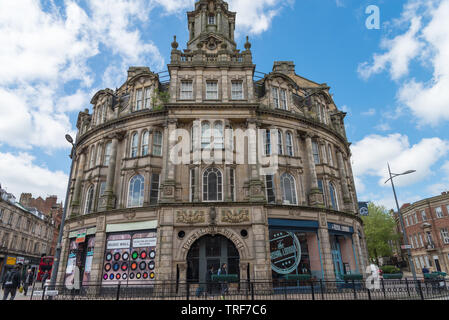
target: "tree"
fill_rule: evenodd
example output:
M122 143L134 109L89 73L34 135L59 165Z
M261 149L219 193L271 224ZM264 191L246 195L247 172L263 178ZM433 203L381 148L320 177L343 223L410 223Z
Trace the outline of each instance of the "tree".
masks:
M389 243L389 241L397 242L401 236L396 231L396 222L384 206L378 206L370 202L368 208L369 216L362 216L366 238L368 252L370 259L376 261L376 264L379 265L379 257L392 256L392 249Z

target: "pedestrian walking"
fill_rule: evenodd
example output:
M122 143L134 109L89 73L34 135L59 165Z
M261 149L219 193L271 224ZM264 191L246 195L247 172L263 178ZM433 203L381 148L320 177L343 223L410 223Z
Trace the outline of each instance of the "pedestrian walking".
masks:
M3 288L4 292L3 300L7 300L9 295L10 296L10 300L14 300L16 293L17 290L20 286L21 282L20 271L21 266L22 265L18 264L14 267L14 269L8 272L6 276L2 285L2 290Z
M43 290L46 281L49 277L49 272L47 269L42 277L42 288Z
M222 299L224 299L224 295L228 292L228 285L226 279L221 285L221 291ZM220 269L219 269L217 274L220 275L226 275L228 274L227 269L227 265L225 262Z
M31 268L29 269L28 270L25 279L23 283L24 292L24 296L27 296L28 288L30 286L32 286L34 279L34 274Z
M208 294L211 294L212 292L212 276L214 273L214 268L212 265L211 268L207 271L206 278L206 290Z

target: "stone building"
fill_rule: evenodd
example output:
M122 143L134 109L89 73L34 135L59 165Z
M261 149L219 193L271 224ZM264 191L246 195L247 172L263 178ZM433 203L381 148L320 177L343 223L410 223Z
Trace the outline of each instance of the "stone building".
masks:
M36 210L44 214L48 218L52 220L54 225L53 232L53 237L49 251L49 255L53 256L55 253L57 243L59 234L59 227L62 219L63 207L62 203L57 203L57 196L53 195L45 198L45 200L41 197L33 198L31 193L22 193L19 202L21 205L29 210Z
M404 204L401 208L401 212L403 216L408 242L411 247L412 258L417 274L422 273L422 268L426 267L434 271L449 272L449 192L442 192L441 195L418 201L412 204ZM396 220L399 226L399 219Z
M58 282L71 281L78 270L83 283L114 284L118 282L185 281L204 282L207 269L227 263L229 273L238 275L240 279L276 281L287 274L307 274L316 279L336 279L347 273L363 274L367 261L364 231L358 212L357 200L350 160L351 156L344 125L345 113L337 109L327 86L296 75L294 62L275 61L273 71L256 80L250 42L247 37L243 52L238 49L234 37L236 13L229 11L227 3L220 0L196 1L194 10L187 13L189 38L186 49L181 51L175 37L168 66L169 82L164 82L147 67L130 67L125 82L117 90L105 89L98 92L91 99L92 113L87 109L79 114L77 124L76 153Z
M0 268L1 272L0 279L3 279L9 269L13 268L16 263L20 263L24 266L23 271L29 267L34 268L37 272L41 256L50 254L53 237L54 224L53 221L37 210L30 210L21 205L12 194L8 193L0 187Z

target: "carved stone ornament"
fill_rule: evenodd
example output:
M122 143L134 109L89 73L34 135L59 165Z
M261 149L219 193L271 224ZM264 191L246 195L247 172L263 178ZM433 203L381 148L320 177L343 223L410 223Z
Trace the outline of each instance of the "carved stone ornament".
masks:
M222 222L235 223L249 222L250 221L249 214L249 210L247 209L238 209L234 211L235 210L229 209L222 209Z
M131 220L135 218L136 216L136 212L134 211L127 213L124 215L127 220Z
M178 223L193 224L200 223L204 223L205 221L205 215L204 211L198 210L183 210L181 211L176 211L176 222Z

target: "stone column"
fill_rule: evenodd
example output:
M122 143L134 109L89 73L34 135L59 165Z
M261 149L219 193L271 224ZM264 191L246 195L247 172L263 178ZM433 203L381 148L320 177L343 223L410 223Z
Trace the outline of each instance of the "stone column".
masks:
M345 211L352 211L352 204L350 195L347 181L347 177L343 159L342 152L341 150L337 148L337 157L339 170L341 186L342 186L343 196L344 207Z
M159 217L158 238L156 251L157 253L157 274L157 279L161 281L169 281L173 279L176 275L172 275L173 267L172 269L173 257L173 234L174 214L173 209L162 209L160 212Z
M162 190L161 201L163 203L171 203L175 201L176 182L175 179L175 164L171 161L170 157L170 153L177 141L175 137L171 137L171 134L176 130L177 126L177 119L168 119L166 126L164 129L164 150L163 154L164 158L164 166L162 178L164 179L161 185L161 192Z
M92 263L91 278L91 282L100 285L102 280L102 274L103 268L102 264L105 251L106 243L106 220L105 216L98 216L97 219L96 226L95 243Z
M327 221L326 212L319 212L319 223L318 236L320 243L320 247L322 263L323 268L324 280L328 280L331 281L335 280L335 275L333 262L329 235Z
M251 202L266 202L264 191L263 183L260 176L259 171L259 140L258 127L255 119L248 119L247 124L249 134L248 137L248 156L249 178L249 194Z
M253 220L252 230L254 239L253 242L253 251L255 256L253 266L253 275L252 280L262 280L266 281L271 279L271 266L269 240L269 231L267 223L266 215L263 207L253 207L252 212L252 222Z
M79 157L77 174L74 191L73 198L71 206L71 217L76 216L80 214L80 207L81 189L81 185L84 173L84 169L85 165L87 148L82 148L79 152Z
M118 155L118 146L119 140L122 140L124 138L125 132L117 132L108 137L112 139L111 150L111 154L108 167L106 183L104 195L101 197L100 202L99 211L106 211L111 210L115 208L116 195L114 193L114 186L116 170L116 166Z
M309 168L310 178L311 182L311 186L309 194L309 205L314 206L324 206L324 197L321 191L318 186L318 182L315 164L313 156L312 139L311 135L307 134L305 136L306 146L306 150Z

